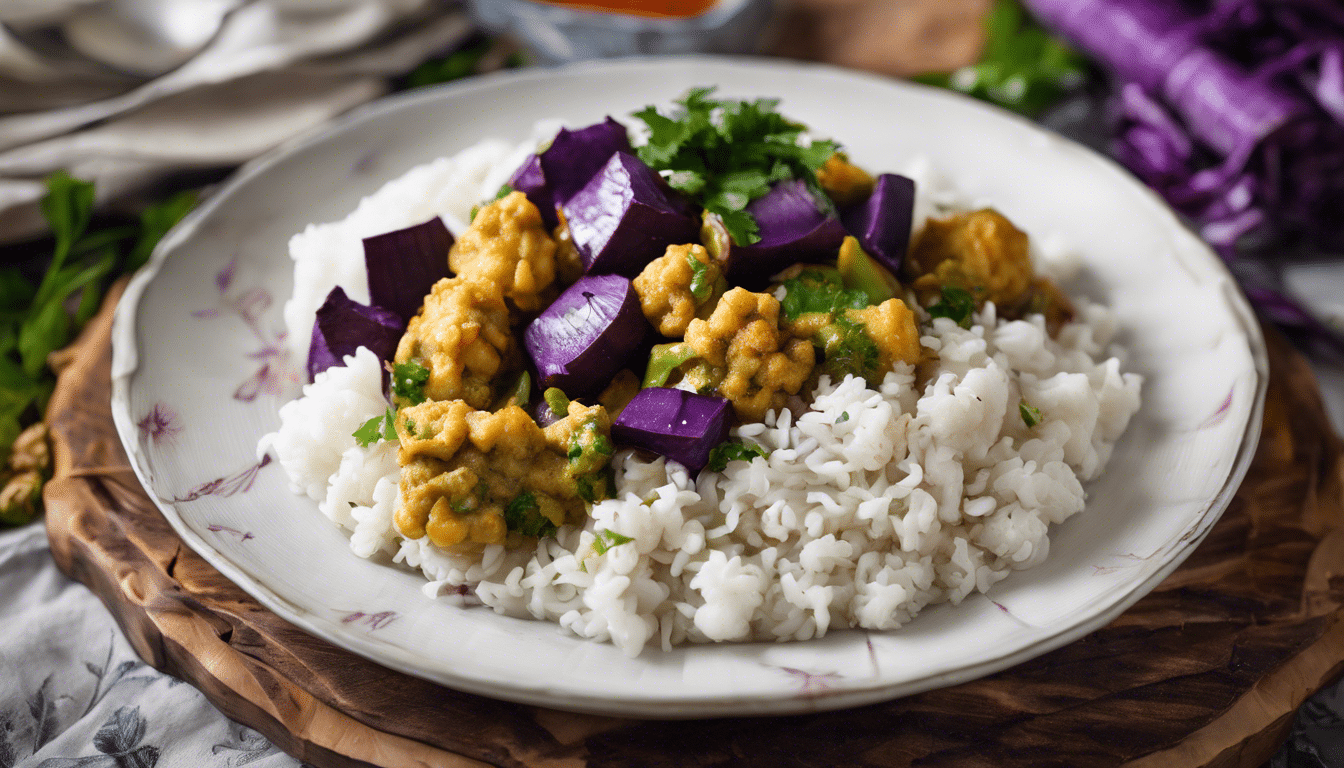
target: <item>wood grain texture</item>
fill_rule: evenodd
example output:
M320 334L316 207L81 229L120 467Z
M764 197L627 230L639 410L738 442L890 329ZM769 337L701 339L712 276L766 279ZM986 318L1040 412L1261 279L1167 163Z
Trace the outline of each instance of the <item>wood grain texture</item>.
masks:
M1052 653L979 681L877 705L805 716L688 721L637 721L573 714L501 702L448 689L388 670L308 635L272 615L183 544L142 491L121 448L110 417L110 306L105 309L61 359L63 369L47 415L54 441L55 477L45 491L48 531L58 565L102 597L146 662L197 685L224 713L263 732L287 752L318 766L761 766L1174 766L1257 766L1279 745L1300 702L1344 669L1344 464L1307 363L1271 331L1271 376L1264 433L1252 469L1228 511L1189 560L1154 591L1110 625Z

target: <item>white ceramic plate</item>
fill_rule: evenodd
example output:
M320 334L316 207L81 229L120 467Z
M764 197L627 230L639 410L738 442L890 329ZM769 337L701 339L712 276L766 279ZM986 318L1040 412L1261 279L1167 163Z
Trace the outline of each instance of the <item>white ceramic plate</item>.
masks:
M791 713L869 703L973 679L1046 652L1101 627L1150 590L1198 544L1235 493L1255 447L1267 370L1258 324L1223 266L1155 197L1116 165L1031 123L952 94L826 67L763 61L689 58L624 61L491 76L380 101L314 136L252 163L167 237L121 301L114 330L113 411L122 440L145 486L187 544L276 613L313 634L390 667L474 693L553 707L628 716L675 717ZM899 167L916 154L926 154L969 198L990 201L1030 233L1059 232L1080 249L1086 265L1076 289L1115 307L1131 369L1146 376L1142 405L1101 480L1090 485L1087 509L1053 531L1050 559L957 606L931 608L898 632L842 631L805 643L702 645L626 658L612 646L572 638L552 624L506 618L483 608L461 609L424 598L418 573L351 555L345 538L309 500L291 495L279 466L257 463L256 439L278 425L277 409L297 381L299 366L279 351L280 307L292 287L286 240L308 223L340 219L365 195L415 165L457 151L490 134L522 141L536 118L556 116L580 125L670 100L702 84L718 84L726 97L781 96L783 112L844 143L857 163L876 171Z

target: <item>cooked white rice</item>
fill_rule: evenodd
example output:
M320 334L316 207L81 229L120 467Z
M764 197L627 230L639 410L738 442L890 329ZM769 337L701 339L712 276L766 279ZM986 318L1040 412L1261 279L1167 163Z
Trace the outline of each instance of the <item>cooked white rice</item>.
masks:
M297 492L311 496L332 521L351 531L351 549L363 558L383 553L425 574L427 595L466 604L471 596L504 615L552 620L578 636L611 642L633 657L651 642L665 649L684 642L809 639L839 628L895 629L931 603L960 601L1049 555L1048 527L1084 509L1083 482L1099 475L1139 403L1140 377L1124 373L1110 345L1115 323L1106 308L1079 300L1078 318L1051 339L1040 317L1003 321L988 304L968 331L943 318L926 325L922 342L938 359L919 389L910 366L898 366L875 391L859 378L821 381L809 410L773 414L763 423L737 427L733 435L769 449L769 456L691 478L681 466L617 451L617 498L596 504L585 527L567 526L529 552L489 546L478 559L453 555L423 540L403 540L392 524L398 498L395 442L359 448L350 433L385 409L379 361L364 348L305 387L303 397L282 407L280 430L261 439L259 452L273 451ZM293 339L308 340L314 311L333 285L340 283L355 300L368 299L359 237L417 223L437 212L458 232L472 204L491 196L535 142L516 147L492 140L411 171L366 199L342 222L312 226L291 241L296 290L284 313ZM917 220L960 206L954 190L922 160L906 170L918 183ZM1064 243L1048 237L1038 239L1035 255L1041 271L1062 278L1079 263ZM633 539L598 555L592 542L603 528ZM1042 423L1028 429L1018 410L1023 400L1041 410Z

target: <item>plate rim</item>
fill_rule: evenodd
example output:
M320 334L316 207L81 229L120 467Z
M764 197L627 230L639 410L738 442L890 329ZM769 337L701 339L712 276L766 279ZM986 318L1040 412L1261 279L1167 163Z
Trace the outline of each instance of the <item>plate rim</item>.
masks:
M1263 333L1247 300L1224 263L1190 229L1159 196L1112 159L1011 112L958 94L906 81L820 63L741 56L642 56L576 63L557 67L494 72L460 81L378 98L284 143L239 167L204 204L192 211L158 243L148 263L130 281L116 309L111 333L113 350L111 403L114 425L139 482L175 531L195 552L278 617L327 642L383 666L465 692L522 703L579 712L647 718L676 718L792 714L849 707L889 700L977 679L1052 651L1105 626L1156 587L1191 554L1226 510L1250 467L1260 435L1268 377L1268 358ZM373 649L331 630L307 609L293 603L251 577L186 523L173 504L153 493L147 473L137 460L136 429L130 410L131 381L138 366L136 324L141 298L167 258L243 185L289 157L389 113L473 91L488 90L514 82L548 79L626 67L668 66L676 64L744 67L784 72L804 70L900 89L912 89L948 102L968 103L1006 118L1033 133L1050 137L1061 150L1077 153L1123 175L1174 231L1182 232L1223 279L1224 300L1244 333L1256 383L1242 440L1222 487L1204 506L1193 529L1175 543L1170 559L1091 617L992 658L903 682L858 684L799 697L723 695L653 699L614 699L553 687L543 680L527 686L514 679L502 684L403 662L395 656L375 655Z

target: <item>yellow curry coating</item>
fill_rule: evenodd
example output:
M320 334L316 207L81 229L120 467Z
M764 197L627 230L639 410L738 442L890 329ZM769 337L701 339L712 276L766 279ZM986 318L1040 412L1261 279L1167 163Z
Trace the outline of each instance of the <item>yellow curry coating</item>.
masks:
M708 320L693 319L687 329L685 340L708 364L724 372L717 388L718 394L730 400L739 419L746 422L761 421L769 410L782 408L789 395L797 394L814 366L813 348L808 340L793 338L779 329L779 301L769 294L750 292L739 287L730 290L719 300Z
M697 244L669 245L664 255L650 262L633 281L633 287L639 298L644 316L663 336L678 337L683 335L701 307L713 307L713 293L721 275L720 267L702 245ZM699 269L692 266L692 260L700 265ZM695 276L698 270L700 274L698 283ZM693 284L698 291L693 292Z
M454 244L449 253L449 267L458 276L478 282L491 284L523 311L539 311L545 303L542 293L554 282L556 271L556 243L546 230L539 212L523 193L516 191L479 209L470 226Z
M866 333L876 345L879 355L876 382L880 383L885 374L898 361L913 364L919 363L922 350L918 325L913 312L901 299L893 298L881 304L860 309L848 309L844 311L848 318L862 324Z
M441 279L435 284L420 313L409 321L407 329L399 343L395 359L398 364L417 360L430 371L424 394L431 400L464 400L473 408L485 408L493 400L492 383L496 376L517 364L518 345L510 329L509 312L498 286L459 277Z
M977 302L992 301L999 307L1012 307L1022 301L1035 278L1029 254L1028 237L1000 213L992 209L984 209L941 219L930 218L912 245L905 262L905 272L914 279L911 285L924 302L938 297L942 286L954 286L970 292Z
M842 153L836 153L830 157L816 173L817 181L823 190L841 208L863 201L871 194L874 188L874 178L861 168L849 162L847 156Z
M580 520L586 513L585 501L578 495L578 477L604 468L611 451L592 450L606 435L611 425L604 408L571 403L568 415L543 429L518 406L510 406L493 413L474 409L459 401L431 401L401 409L396 422L399 450L401 504L394 519L399 532L411 538L427 537L439 547L477 546L507 542L506 508L523 494L529 494L537 513L555 526ZM585 461L570 460L576 445Z

